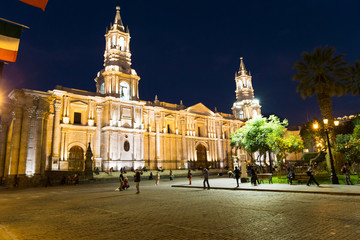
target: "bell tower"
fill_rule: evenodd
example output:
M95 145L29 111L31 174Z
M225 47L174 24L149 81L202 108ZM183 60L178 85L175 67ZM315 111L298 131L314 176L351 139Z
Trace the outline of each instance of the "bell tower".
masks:
M130 36L129 27L125 29L120 14L120 7L117 5L115 18L113 24L110 24L110 29L106 29L105 40L104 67L97 75L95 79L97 91L97 93L114 96L126 100L139 100L138 85L140 79L135 70L131 68Z
M235 89L236 97L236 101L233 105L232 110L235 117L245 120L255 117L261 114L261 107L258 100L254 98L254 90L252 84L252 77L250 72L248 73L245 67L242 56L240 59L240 66L239 71L235 73L236 91Z

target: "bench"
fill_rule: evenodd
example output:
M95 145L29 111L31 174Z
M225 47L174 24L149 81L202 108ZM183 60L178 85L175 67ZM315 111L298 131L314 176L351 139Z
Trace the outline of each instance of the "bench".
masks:
M269 181L269 184L274 182L271 181L273 180L272 179L273 174L271 173L259 173L261 174L257 174L258 179L260 183L262 183L260 182L265 183L262 181L267 180Z
M300 183L304 181L308 181L309 177L306 173L295 173L295 178L292 179L292 181L298 181L296 182ZM288 183L290 183L290 181L288 178Z

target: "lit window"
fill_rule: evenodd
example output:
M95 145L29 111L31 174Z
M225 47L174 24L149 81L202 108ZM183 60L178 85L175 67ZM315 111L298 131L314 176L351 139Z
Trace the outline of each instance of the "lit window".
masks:
M258 114L256 110L253 110L253 118L257 117Z
M244 113L245 112L241 111L239 113L239 118L242 119L244 118Z
M131 99L130 98L130 94L129 93L130 91L129 86L127 82L124 81L120 83L120 98L127 100Z
M112 38L112 48L116 48L116 38L114 35Z
M100 89L100 93L103 94L105 93L105 85L106 84L102 83Z
M120 49L121 51L125 51L125 42L123 37L121 37L120 39L120 43L119 46L120 44Z

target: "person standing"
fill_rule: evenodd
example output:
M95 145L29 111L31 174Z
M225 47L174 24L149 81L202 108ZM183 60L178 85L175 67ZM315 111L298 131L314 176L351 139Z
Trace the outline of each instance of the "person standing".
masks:
M124 189L124 177L122 172L121 171L119 178L120 184L119 191L125 190Z
M314 175L314 170L312 166L310 166L307 171L308 172L306 172L309 177L309 179L307 183L307 186L310 186L311 182L314 182L318 187L319 185L319 183L315 180Z
M241 171L240 170L236 165L235 168L234 172L237 185L238 188L239 186L239 180L241 175Z
M350 169L347 163L342 167L341 172L342 170L342 172L345 176L346 184L349 185L353 185L352 181L351 183L350 173Z
M204 190L206 187L205 183L207 183L207 187L208 191L210 189L209 180L209 172L207 168L205 168L204 171L203 178L204 176L203 186Z
M192 183L192 174L190 169L189 168L187 177L189 180L189 185L193 184Z
M160 176L159 172L157 172L155 178L155 182L156 186L159 185Z
M135 171L134 180L136 184L136 188L137 190L136 194L139 194L140 193L139 186L141 178L139 170L138 169Z

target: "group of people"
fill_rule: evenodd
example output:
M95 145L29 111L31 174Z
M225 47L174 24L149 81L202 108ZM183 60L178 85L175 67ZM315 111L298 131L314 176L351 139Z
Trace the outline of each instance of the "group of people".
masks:
M257 174L257 170L256 166L247 165L247 171L253 185L255 186L260 183ZM307 182L307 186L310 186L311 183L315 183L318 187L319 185L314 176L315 174L313 165L307 169L306 173L309 178ZM119 178L120 182L120 186L117 190L121 191L125 190L130 187L128 178L123 176L123 171L122 169ZM241 175L241 169L236 166L233 172L232 171L228 171L229 177L234 177L236 180L236 187L239 187ZM204 167L203 172L203 189L210 189L209 178L209 169ZM345 164L340 171L344 174L346 178L346 182L348 185L352 184L350 177L350 170L348 164ZM140 192L139 186L141 179L141 174L139 170L135 170L134 181L136 185L137 193L138 195ZM292 181L296 179L295 176L295 172L290 168L288 173L287 178L292 185ZM188 170L187 177L189 181L189 185L193 184L192 183L192 174L191 170ZM159 185L160 174L158 170L155 176L155 185ZM170 181L174 181L174 175L171 169L170 171L169 176ZM152 180L153 176L151 172L149 179Z

